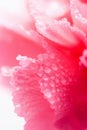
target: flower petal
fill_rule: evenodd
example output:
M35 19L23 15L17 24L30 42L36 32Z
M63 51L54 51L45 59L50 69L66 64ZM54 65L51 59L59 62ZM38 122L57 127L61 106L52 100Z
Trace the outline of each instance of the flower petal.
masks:
M26 24L30 25L28 24L31 23L31 19L26 10L26 5L25 7L26 3L25 5L25 0L10 0L6 1L8 0L2 0L4 1L0 0L0 23L4 23L16 25L18 24L22 24L22 25L26 26Z
M27 32L22 33L24 31L20 29L20 31L19 33L16 29L15 31L14 28L12 28L5 26L1 25L0 28L0 66L6 66L17 65L16 56L20 54L23 55L34 57L35 56L39 53L45 52L44 51L44 50L41 44L38 44L38 40L37 36L40 36L38 35L37 35L38 34L33 32L35 31L31 32L33 31L28 32L30 33L27 37L27 33L26 33ZM30 38L30 34L32 36L33 34L36 35L36 38L37 39L31 40L33 38ZM24 33L26 34L24 36ZM40 37L39 37L40 39L42 38ZM36 40L36 43L35 41Z
M40 35L39 37L39 34L31 30L32 31L27 31L20 29L20 26L16 27L14 26L0 25L0 84L2 84L6 87L10 87L9 82L9 77L8 73L9 69L7 68L10 68L12 66L18 65L18 62L16 60L16 56L20 54L23 55L34 57L38 54L44 52L44 49L43 44L44 46L46 42L44 40ZM40 39L41 43L39 41Z
M83 52L83 54L80 58L80 60L81 64L87 68L87 50L86 48Z
M57 20L59 21L50 19L46 18L48 17L40 16L36 16L38 17L34 20L36 20L36 25L38 33L39 32L44 36L50 40L51 40L56 43L63 46L70 48L72 48L78 46L82 44L83 47L84 45L84 39L85 35L82 31L75 27L72 27L68 21L66 20L68 19Z
M77 0L71 0L71 13L73 21L75 25L76 26L83 30L86 34L87 32L87 12L86 14L87 8L87 3L80 0L75 1Z
M43 0L36 0L38 1L32 0L26 0L27 2L27 4L26 4L29 11L28 10L29 14L31 11L31 15L32 13L34 17L36 14L36 13L39 14L45 15L51 18L57 18L61 17L65 15L69 12L69 0L47 0L49 1Z
M52 130L56 130L54 126L55 116L54 112L50 107L50 106L49 102L45 99L43 94L40 92L39 85L39 77L37 75L33 74L36 69L38 69L36 65L33 64L28 66L31 66L29 67L34 69L33 71L26 68L23 69L23 72L20 67L15 69L15 71L12 84L14 85L13 92L13 101L15 105L15 110L18 115L24 117L26 121L25 128L23 129L28 130L28 129L35 130ZM22 64L24 67L23 61Z
M55 130L56 127L55 124L56 121L59 120L68 114L70 114L73 110L74 105L73 102L76 96L75 90L77 90L79 79L78 81L79 75L79 68L77 60L74 59L70 56L65 53L65 54L60 51L57 51L53 49L53 50L44 54L40 54L34 59L31 58L18 56L17 60L20 60L20 66L13 68L13 77L11 83L12 81L13 91L13 100L16 107L16 111L19 116L23 116L26 120L25 130L29 129L34 130L39 130L42 126L42 130L46 129L47 130ZM59 127L58 125L57 128Z

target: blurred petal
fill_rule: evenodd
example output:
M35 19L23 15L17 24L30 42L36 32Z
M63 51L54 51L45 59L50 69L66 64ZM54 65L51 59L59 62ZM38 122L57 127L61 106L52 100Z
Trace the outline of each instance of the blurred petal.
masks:
M38 1L34 0L26 0L27 4L26 3L28 10L29 14L31 12L32 15L35 16L35 14L40 14L45 15L51 18L57 18L61 17L65 15L69 12L69 0L47 0L49 1L43 0L36 0Z
M87 10L87 2L86 2L79 0L71 0L71 5L70 3L71 7L71 14L73 21L75 25L76 26L83 30L86 34L87 32L87 12L86 14Z
M40 36L35 34L38 34L31 31L30 33L29 31L30 34L28 34L28 37L27 34L25 31L23 34L21 29L21 32L18 33L15 29L13 32L13 29L8 28L10 27L2 26L1 24L0 29L0 66L6 66L17 65L16 56L20 54L23 55L34 57L39 53L45 52L44 51L44 50L41 44L38 44L38 38L36 38L36 43L34 38L34 41L30 39L33 39L29 37L31 36L30 35L32 36L31 33L37 36ZM25 33L25 36L23 36L24 34Z
M45 52L44 51L43 44L44 46L45 42L44 39L40 36L39 35L39 34L33 31L32 30L28 32L28 31L23 30L19 27L14 29L15 26L13 26L1 25L0 28L0 84L2 84L7 87L7 86L10 87L9 80L9 76L8 72L10 67L17 65L18 65L18 62L16 60L17 55L24 55L28 56L35 57L37 54ZM40 39L41 43L37 41L39 41ZM17 28L17 31L16 29Z
M4 23L16 25L19 24L23 24L21 25L28 26L24 24L29 24L29 23L31 19L30 19L28 14L26 10L26 5L25 7L26 3L25 5L25 0L2 0L4 1L0 0L0 23Z

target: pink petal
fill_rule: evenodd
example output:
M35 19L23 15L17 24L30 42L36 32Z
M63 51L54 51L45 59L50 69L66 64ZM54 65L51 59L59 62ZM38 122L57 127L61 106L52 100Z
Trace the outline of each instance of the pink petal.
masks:
M23 30L19 30L22 31L18 33L16 30L12 31L14 30L9 28L11 27L3 26L1 24L0 31L0 66L6 66L17 65L16 56L19 55L19 54L33 57L39 53L45 52L44 51L44 50L41 44L38 44L38 40L37 36L40 36L38 35L37 35L38 34L33 32L35 31L31 31L28 33L28 37L26 31L22 34ZM33 39L29 37L33 35L33 34L36 35L36 36L36 43L34 38L34 40L30 40ZM39 38L42 40L40 37ZM24 34L25 32L25 36Z
M65 46L69 48L74 48L72 47L78 46L82 44L83 47L84 44L84 39L86 35L80 30L78 28L74 27L72 27L68 21L66 20L68 19L57 20L59 21L50 19L46 18L48 17L41 16L37 16L36 20L35 18L36 22L36 25L37 31L50 40L51 40L56 43L60 45Z
M43 112L38 114L38 116L34 116L34 118L31 118L25 125L24 130L30 130L28 129L33 130L57 130L57 129L54 125L53 117L52 112L53 111L49 111L48 109L44 111Z
M51 18L57 18L61 17L65 15L69 12L69 0L47 0L49 1L43 0L36 0L38 1L32 0L25 0L27 1L27 5L26 3L28 10L29 14L31 11L31 15L32 13L34 17L36 14L40 14L45 15Z
M0 1L0 23L15 24L13 25L21 24L25 26L26 23L27 25L29 21L30 22L29 16L26 10L26 6L24 5L26 5L24 0L10 0L6 1L8 0L2 0L4 1Z
M73 21L75 25L76 26L83 30L86 34L87 32L87 12L86 14L87 10L87 3L83 1L77 0L78 1L74 0L71 0L71 13Z
M15 105L17 114L20 116L23 116L26 120L25 130L31 129L32 130L55 130L59 128L59 124L55 125L56 121L58 121L62 118L71 113L73 110L74 105L73 102L76 96L76 94L74 90L77 90L78 86L78 78L80 77L79 72L79 68L77 60L72 58L68 55L61 52L63 51L56 51L55 49L51 49L53 50L48 53L39 55L34 59L30 59L32 58L18 56L17 60L20 60L20 66L14 68L13 71L12 85L13 87L13 101ZM74 122L72 126L73 127L78 128L76 123ZM72 119L72 115L70 118Z
M28 130L28 129L35 130L52 130L56 130L54 126L55 116L54 112L50 107L50 106L49 102L45 99L43 94L40 92L39 85L39 77L31 72L29 71L32 71L32 67L34 70L38 69L36 65L32 66L33 65L29 65L31 69L24 68L22 72L19 66L19 68L15 68L14 78L13 79L13 83L11 83L17 86L16 88L14 85L13 92L13 101L15 105L15 110L18 115L24 117L26 121L25 128L23 129ZM23 76L23 78L21 74L25 75ZM24 67L23 61L22 64ZM24 81L26 83L23 83ZM30 73L30 78L29 76ZM23 82L21 82L22 80Z
M1 25L0 28L0 84L2 84L7 87L7 86L10 87L9 82L8 68L10 68L12 66L18 65L18 62L16 60L17 55L20 55L18 54L34 57L38 54L41 53L45 52L44 51L43 45L41 45L42 43L45 44L44 39L35 32L31 30L31 31L27 32L29 31L21 30L18 26L17 30L16 31L16 27L14 30L14 26ZM39 44L38 40L41 40L41 43ZM34 39L33 37L34 35ZM19 28L19 31L18 29Z
M86 48L83 52L83 54L80 58L80 61L83 66L87 67L87 50Z

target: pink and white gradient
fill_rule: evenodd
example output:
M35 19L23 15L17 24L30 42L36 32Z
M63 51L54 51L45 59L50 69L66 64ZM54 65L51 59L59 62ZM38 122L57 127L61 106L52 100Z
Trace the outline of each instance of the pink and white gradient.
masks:
M77 130L87 130L87 14L86 16L87 0L47 0L49 1L43 0L17 0L7 1L3 0L0 4L0 41L0 81L2 86L5 86L6 93L4 94L1 88L1 97L4 98L3 96L8 94L10 98L6 106L6 108L11 101L13 101L15 107L15 111L20 118L24 118L25 121L23 130ZM10 106L9 112L13 111ZM5 107L2 103L1 106ZM9 89L10 93L7 92Z

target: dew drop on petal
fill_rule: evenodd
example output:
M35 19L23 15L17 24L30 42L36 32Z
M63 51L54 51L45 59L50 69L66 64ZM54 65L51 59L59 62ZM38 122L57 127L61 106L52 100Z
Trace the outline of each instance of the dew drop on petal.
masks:
M51 66L54 71L57 71L58 69L57 65L56 64L52 64Z
M49 74L50 72L51 74L51 69L47 67L45 67L45 72Z
M44 91L44 95L48 98L51 98L52 96L51 91L49 89L45 89Z
M43 76L43 80L46 81L50 80L49 79L49 77L48 76L44 74Z

